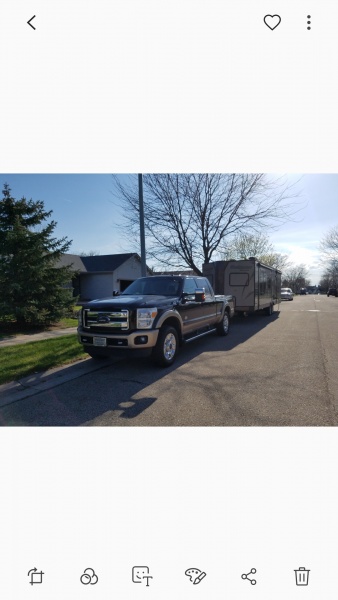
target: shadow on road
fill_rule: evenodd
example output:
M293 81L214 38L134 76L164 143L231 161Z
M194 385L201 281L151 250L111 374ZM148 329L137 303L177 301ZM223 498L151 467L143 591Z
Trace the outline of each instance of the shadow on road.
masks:
M55 426L112 425L134 424L175 425L171 415L163 415L163 422L155 423L138 422L140 417L156 404L157 396L137 397L148 387L173 373L182 367L187 367L192 360L204 353L211 353L208 362L212 364L212 353L224 352L226 364L226 353L246 342L267 327L272 327L279 317L277 310L269 317L258 313L247 317L236 317L232 320L230 334L226 337L220 337L213 334L184 345L173 366L166 369L156 368L149 359L119 359L115 361L104 361L90 373L86 373L66 383L62 382L63 370L59 371L60 383L56 382L54 387L8 405L0 409L0 426ZM34 376L37 383L46 380L46 375L42 373ZM78 365L67 367L68 371L77 368ZM179 397L179 392L176 388L171 391ZM168 377L168 386L172 385L172 378ZM98 365L92 358L88 363ZM215 372L215 378L223 375ZM234 377L240 377L239 373L233 373ZM212 380L206 383L212 386Z

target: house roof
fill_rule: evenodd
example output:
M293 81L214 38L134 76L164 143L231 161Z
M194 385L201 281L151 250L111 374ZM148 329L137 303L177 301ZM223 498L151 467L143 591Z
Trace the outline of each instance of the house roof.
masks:
M61 267L64 266L71 266L73 271L79 271L83 272L86 270L83 262L82 261L82 257L78 256L79 255L67 254L63 254L60 258L58 262Z
M138 261L140 259L137 253L126 253L124 254L101 255L93 256L82 256L67 254L62 255L60 260L61 266L71 265L74 271L87 272L112 272L132 257L135 257Z

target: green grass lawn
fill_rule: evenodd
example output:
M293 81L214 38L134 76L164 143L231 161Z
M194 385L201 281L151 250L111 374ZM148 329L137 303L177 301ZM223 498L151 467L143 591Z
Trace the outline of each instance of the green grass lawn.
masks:
M43 371L48 369L54 367L73 362L80 359L84 358L88 355L82 351L82 346L78 343L76 335L67 335L61 337L0 348L0 362L1 366L0 375L0 384L19 379L30 374Z
M55 325L51 326L50 329L58 328L62 328L77 327L78 322L77 319L78 318L65 318Z

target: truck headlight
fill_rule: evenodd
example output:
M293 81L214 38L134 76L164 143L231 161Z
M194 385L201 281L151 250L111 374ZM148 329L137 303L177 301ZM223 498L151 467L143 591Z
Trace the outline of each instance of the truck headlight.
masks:
M150 329L157 314L157 308L143 308L137 309L137 329Z
M78 325L81 326L82 326L82 309L80 309L77 316L78 320Z

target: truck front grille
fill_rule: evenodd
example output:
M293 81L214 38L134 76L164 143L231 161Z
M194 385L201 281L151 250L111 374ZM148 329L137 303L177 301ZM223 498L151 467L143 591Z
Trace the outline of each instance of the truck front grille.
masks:
M88 309L84 309L84 328L93 330L100 329L98 330L108 329L121 330L125 331L129 329L129 311L124 309L119 311L95 311Z

